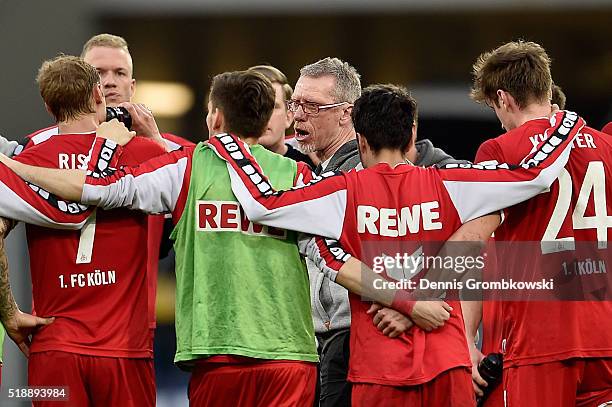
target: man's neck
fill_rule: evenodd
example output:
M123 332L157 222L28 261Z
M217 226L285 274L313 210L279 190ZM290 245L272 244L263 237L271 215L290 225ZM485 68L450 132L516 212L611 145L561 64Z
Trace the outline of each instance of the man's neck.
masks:
M515 115L513 122L515 128L522 126L525 123L532 120L545 117L549 117L551 113L551 106L548 102L546 103L532 103L528 105L524 108L518 111Z
M95 132L99 124L95 115L86 115L78 119L61 122L58 123L59 134L65 134L86 133Z
M412 163L416 163L416 162L418 158L418 151L414 142L404 157Z
M324 149L316 152L317 157L323 162L327 161L330 158L345 144L349 141L356 138L356 133L352 127L346 130L342 129L334 141L328 146Z
M406 154L399 150L383 149L374 154L372 158L372 162L370 166L375 165L379 163L387 163L391 168L395 168L398 165L407 163L406 158Z
M234 135L244 142L248 145L253 145L258 144L259 137L251 136L244 136L232 133ZM221 130L214 132L209 136L214 137L221 134L230 134L230 132Z

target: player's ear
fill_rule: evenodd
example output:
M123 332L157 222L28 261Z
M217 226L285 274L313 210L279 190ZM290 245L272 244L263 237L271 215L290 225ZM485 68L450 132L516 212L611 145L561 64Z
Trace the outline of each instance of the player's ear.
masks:
M93 92L93 98L96 105L102 104L105 99L104 100L104 96L101 84L98 84L94 87Z
M225 127L225 118L223 112L223 111L216 107L215 106L214 111L212 117L212 128L217 132L223 132L226 130Z
M360 151L362 155L365 153L369 150L369 144L368 144L366 139L360 133L356 133L358 142L358 146Z
M347 108L346 106L342 111L342 114L340 118L340 124L343 125L350 124L352 120L351 115L353 107L353 104L349 104Z
M509 92L499 89L497 91L498 101L499 105L502 109L510 111L511 110L516 110L518 106L514 98Z
M136 81L133 77L131 80L130 89L129 101L131 102L131 100L135 92Z
M503 108L505 107L506 96L505 95L505 91L498 89L496 93L497 98L496 102L498 107Z

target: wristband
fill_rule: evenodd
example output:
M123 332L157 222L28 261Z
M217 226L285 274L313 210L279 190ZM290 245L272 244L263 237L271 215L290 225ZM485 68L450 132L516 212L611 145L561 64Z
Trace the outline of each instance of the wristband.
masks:
M412 293L402 290L397 290L394 297L392 302L391 307L404 315L409 318L410 318L413 309L416 302Z

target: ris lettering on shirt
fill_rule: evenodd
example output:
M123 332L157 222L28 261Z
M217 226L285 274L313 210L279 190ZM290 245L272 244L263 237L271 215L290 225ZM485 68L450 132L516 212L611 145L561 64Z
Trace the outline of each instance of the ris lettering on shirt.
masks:
M238 203L233 201L196 201L197 209L196 230L207 232L240 232L246 234L264 236L285 240L287 234L286 230L262 225L251 222L247 219Z
M76 154L72 153L70 154L62 153L58 153L58 169L78 169L87 170L87 159L89 157L85 154Z
M413 234L419 233L421 226L423 231L442 229L443 225L438 219L440 218L439 210L439 203L436 201L430 201L408 207L403 207L399 211L395 208L377 208L373 206L361 205L357 206L357 211L358 233L368 233L388 237L399 237L407 235L408 233Z

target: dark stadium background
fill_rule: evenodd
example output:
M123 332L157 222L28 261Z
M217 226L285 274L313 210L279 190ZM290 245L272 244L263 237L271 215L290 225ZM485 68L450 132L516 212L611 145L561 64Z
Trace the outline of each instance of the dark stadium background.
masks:
M471 66L478 54L506 41L520 38L540 42L553 59L553 78L567 94L567 107L580 113L592 127L600 128L612 118L612 0L534 0L530 1L438 0L390 1L338 0L329 4L321 0L284 1L280 0L164 0L18 2L0 1L0 89L0 133L13 140L51 123L40 100L34 78L42 61L59 53L79 54L83 43L95 33L108 32L126 37L135 63L135 77L142 83L146 81L183 84L191 91L191 100L184 112L157 116L160 129L197 141L207 137L204 125L206 93L212 76L221 71L242 69L255 64L270 63L284 71L294 84L300 67L326 56L337 56L352 63L361 72L363 85L380 82L401 83L411 88L420 108L418 137L427 138L458 158L472 159L480 142L502 132L493 112L470 101L468 97ZM173 307L173 278L170 260L161 264L159 296L160 307L156 352L159 405L180 405L186 402L186 376L173 366L174 334L172 326ZM11 279L21 307L29 309L29 281L23 237L17 231L10 240ZM17 387L25 384L25 362L13 344L6 340L3 385Z

